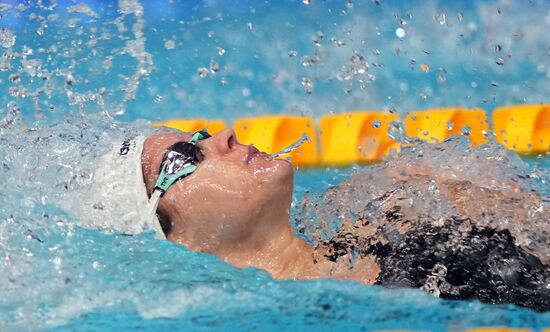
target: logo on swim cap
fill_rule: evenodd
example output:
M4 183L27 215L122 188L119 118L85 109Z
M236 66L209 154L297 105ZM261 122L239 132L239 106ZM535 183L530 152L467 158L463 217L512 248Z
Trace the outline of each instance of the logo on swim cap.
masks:
M130 139L126 139L122 144L122 145L119 151L119 155L127 155L130 150L131 144L131 140Z

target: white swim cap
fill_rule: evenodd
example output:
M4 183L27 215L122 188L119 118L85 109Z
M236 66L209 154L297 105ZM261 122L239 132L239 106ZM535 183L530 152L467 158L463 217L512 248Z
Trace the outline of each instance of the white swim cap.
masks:
M114 143L112 149L99 159L98 167L94 173L92 184L76 192L69 207L65 206L77 217L81 226L89 228L96 228L129 234L134 234L155 229L157 238L161 239L165 238L154 210L151 214L151 209L143 177L141 159L145 137L137 136L123 141Z

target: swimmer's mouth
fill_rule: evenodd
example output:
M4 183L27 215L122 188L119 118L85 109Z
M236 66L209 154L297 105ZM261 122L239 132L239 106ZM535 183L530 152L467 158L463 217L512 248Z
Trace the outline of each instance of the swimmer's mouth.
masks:
M261 152L258 149L252 145L249 145L248 147L248 151L246 159L246 163L248 164L254 156Z
M262 157L267 160L272 160L270 159L269 158L269 154L268 154L265 152L260 151L255 147L253 145L249 145L248 148L248 152L246 158L246 162L247 164L251 162L252 160L253 159L259 156Z

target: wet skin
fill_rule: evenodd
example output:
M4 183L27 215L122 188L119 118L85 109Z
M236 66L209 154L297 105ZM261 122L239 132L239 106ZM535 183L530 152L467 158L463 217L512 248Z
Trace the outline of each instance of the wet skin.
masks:
M259 151L254 147L240 144L233 130L225 129L212 137L198 142L204 157L195 172L174 184L161 199L158 213L171 223L171 229L167 235L168 240L182 244L193 250L213 254L238 267L252 266L264 269L276 278L305 278L336 277L356 280L367 283L373 283L378 267L369 259L361 260L352 271L347 264L333 264L314 254L314 249L303 240L295 236L289 222L293 185L293 167L288 161L280 159L271 160L267 154ZM177 142L190 140L192 133L169 131L162 131L146 139L142 160L145 181L149 194L158 174L163 155L168 147Z

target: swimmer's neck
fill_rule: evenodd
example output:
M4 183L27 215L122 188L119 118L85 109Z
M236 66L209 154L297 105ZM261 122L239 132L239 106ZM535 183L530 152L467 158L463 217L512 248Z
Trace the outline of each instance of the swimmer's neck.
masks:
M302 239L295 236L293 231L288 222L288 216L285 222L274 222L269 224L274 225L286 225L286 227L279 227L279 229L272 229L263 236L256 234L254 243L250 245L237 244L234 249L223 253L217 253L216 255L233 265L239 267L254 267L265 270L276 279L314 278L322 277L323 273L321 266L314 264L312 256L315 249Z

